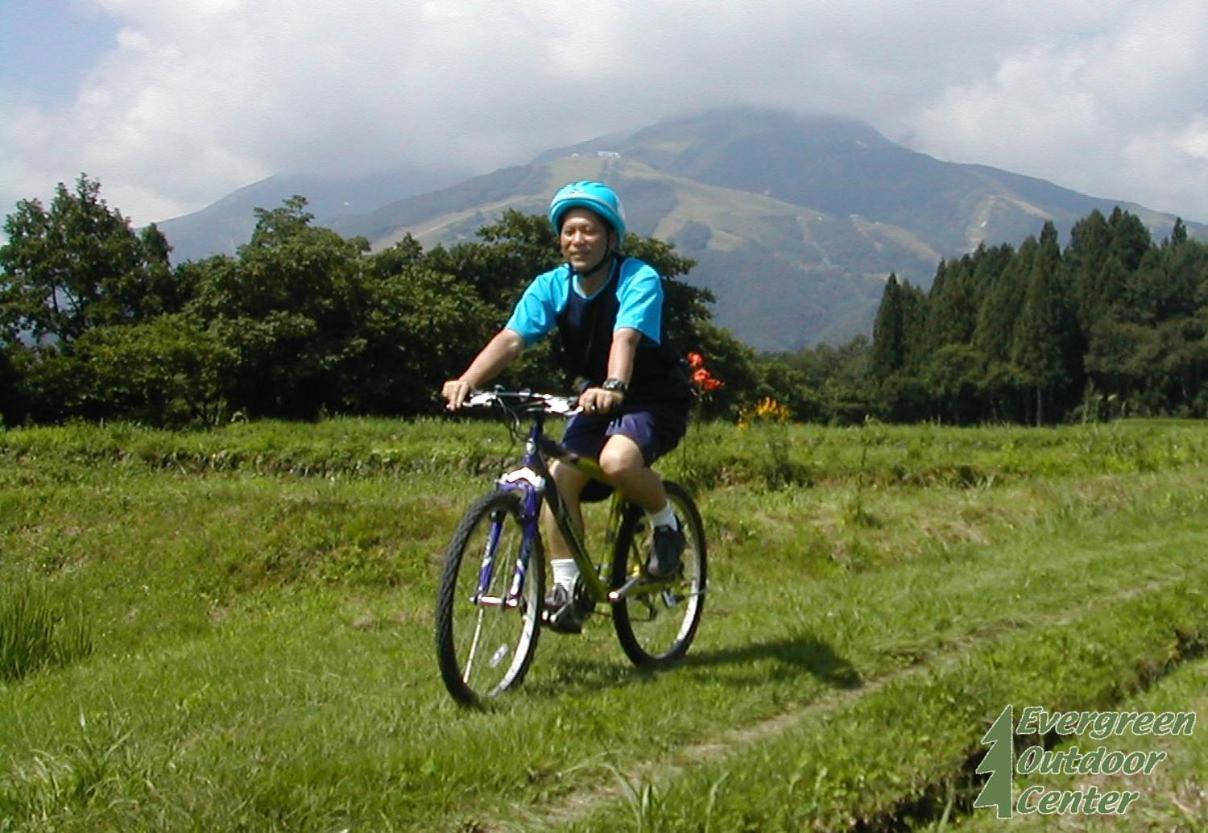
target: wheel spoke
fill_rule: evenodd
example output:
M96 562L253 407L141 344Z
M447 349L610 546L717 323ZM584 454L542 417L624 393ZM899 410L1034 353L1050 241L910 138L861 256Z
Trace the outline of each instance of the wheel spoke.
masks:
M481 608L478 615L474 633L470 646L463 675L463 681L468 683L472 674L473 665L480 637L484 611Z

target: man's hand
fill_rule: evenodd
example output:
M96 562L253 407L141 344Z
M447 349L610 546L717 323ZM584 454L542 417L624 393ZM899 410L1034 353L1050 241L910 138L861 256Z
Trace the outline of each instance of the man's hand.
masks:
M450 380L445 382L442 389L442 396L446 401L446 406L447 410L454 411L460 409L469 395L472 389L471 385L467 382L458 378L457 380Z
M578 403L583 410L588 413L608 414L620 406L624 399L624 393L617 391L611 391L598 387L590 387L580 395Z

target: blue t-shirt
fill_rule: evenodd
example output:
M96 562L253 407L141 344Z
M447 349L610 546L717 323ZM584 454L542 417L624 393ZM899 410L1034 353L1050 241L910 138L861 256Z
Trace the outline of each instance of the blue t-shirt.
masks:
M519 334L527 347L538 342L556 326L558 317L566 307L572 291L581 298L590 299L580 288L577 275L572 282L570 266L564 265L536 277L522 295L505 327ZM650 265L633 258L626 258L620 265L616 288L619 307L613 329L634 328L657 345L661 341L662 313L664 294L661 277ZM591 299L603 292L614 291L611 279Z

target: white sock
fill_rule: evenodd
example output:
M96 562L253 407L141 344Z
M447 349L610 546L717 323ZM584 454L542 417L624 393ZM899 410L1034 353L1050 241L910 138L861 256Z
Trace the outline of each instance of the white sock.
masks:
M667 502L662 509L656 512L647 512L647 515L652 525L656 527L661 526L674 528L678 528L678 522L671 504Z
M555 559L551 560L553 575L555 584L563 586L568 590L573 591L574 587L579 575L579 569L577 564L574 559Z

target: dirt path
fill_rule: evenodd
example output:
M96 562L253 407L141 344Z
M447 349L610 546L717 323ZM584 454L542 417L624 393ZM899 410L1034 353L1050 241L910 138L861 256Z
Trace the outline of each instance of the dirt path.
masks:
M477 829L476 833L528 833L532 831L555 830L586 819L607 805L635 800L640 796L631 793L649 787L659 790L698 767L720 761L788 732L808 719L837 711L892 684L930 673L942 673L964 659L970 650L988 637L989 633L974 632L965 636L946 650L916 665L869 679L857 688L829 692L807 705L794 708L750 725L725 731L710 739L680 748L663 757L642 762L623 770L604 764L586 764L583 768L608 772L613 776L592 787L585 787L560 801L541 807L515 807L515 818ZM1000 622L987 629L996 638L1026 630L1067 626L1107 604L1122 603L1179 584L1181 579L1151 582L1084 605L1073 610L1065 609L1059 614L1029 619L1026 623L1011 623L1007 631ZM630 811L627 802L617 814L628 819Z

